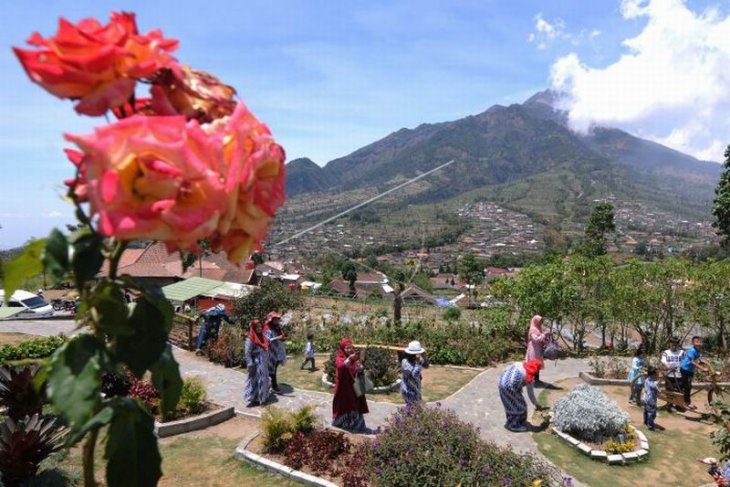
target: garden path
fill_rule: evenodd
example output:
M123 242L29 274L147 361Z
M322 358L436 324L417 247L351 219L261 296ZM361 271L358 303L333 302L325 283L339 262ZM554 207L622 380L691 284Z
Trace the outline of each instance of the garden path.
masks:
M442 406L454 410L461 418L480 428L482 438L505 446L509 445L518 450L532 453L538 450L530 434L519 434L507 432L503 427L504 415L496 384L504 367L498 366L487 369L458 391L441 402ZM247 408L243 399L244 371L225 368L187 351L176 348L174 353L183 375L198 375L205 381L210 400L228 406L233 406L240 413L260 417L261 408ZM289 388L285 393L277 396L277 405L292 410L307 404L315 405L317 414L326 422L330 422L332 395L321 392L293 389ZM44 336L56 335L60 333L72 334L76 324L70 320L13 320L0 322L0 332L18 332ZM551 382L578 376L579 372L588 368L586 359L567 359L548 363L545 370L541 373L542 379ZM370 412L366 417L368 426L373 428L384 425L387 419L398 406L388 403L369 401ZM291 363L286 366L297 366Z

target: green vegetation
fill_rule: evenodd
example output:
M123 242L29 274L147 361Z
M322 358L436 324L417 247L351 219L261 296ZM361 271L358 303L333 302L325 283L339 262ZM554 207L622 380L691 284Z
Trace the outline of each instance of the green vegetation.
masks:
M287 311L297 309L303 305L302 296L298 293L291 292L286 285L276 281L263 281L260 286L253 289L249 294L235 301L234 318L247 330L249 322L254 319L263 320L268 313L272 311L277 311L283 314Z
M725 160L723 163L723 170L719 181L715 191L716 196L713 202L713 214L715 218L714 226L718 229L718 233L723 235L725 244L730 246L730 145L725 152Z
M11 361L15 361L31 359L40 359L49 357L57 349L68 341L68 338L64 336L55 336L44 338L34 338L14 345L8 344L0 346L0 364L4 364Z

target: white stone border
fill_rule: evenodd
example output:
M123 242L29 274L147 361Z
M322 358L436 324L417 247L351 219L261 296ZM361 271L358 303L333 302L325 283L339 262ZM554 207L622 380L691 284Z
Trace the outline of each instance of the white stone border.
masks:
M401 383L401 379L397 379L394 383L386 386L374 387L370 393L388 393L393 391L399 388ZM329 382L327 378L327 374L324 374L321 381L324 386L330 388L334 388L336 384Z
M632 452L620 454L610 454L603 450L596 450L578 440L572 436L559 430L555 427L552 427L552 432L568 444L592 459L606 462L610 465L631 463L635 463L647 457L649 453L649 445L648 440L644 433L632 426L630 426L633 430L639 443L640 448Z
M243 439L236 449L235 454L236 458L277 474L284 476L305 484L321 487L338 487L337 484L313 475L296 470L264 457L247 450L248 445L261 433L256 432L251 434Z
M202 429L219 424L235 416L235 412L233 407L229 407L223 408L219 405L211 403L213 407L220 408L213 411L190 417L179 420L162 423L155 421L155 431L158 438L168 437Z

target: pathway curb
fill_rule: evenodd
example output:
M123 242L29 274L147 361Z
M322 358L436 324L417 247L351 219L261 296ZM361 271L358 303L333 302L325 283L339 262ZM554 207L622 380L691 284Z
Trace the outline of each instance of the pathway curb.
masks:
M221 408L214 411L191 417L165 423L155 422L155 432L159 438L168 437L203 429L219 424L235 416L234 407L223 407L217 404L213 405Z

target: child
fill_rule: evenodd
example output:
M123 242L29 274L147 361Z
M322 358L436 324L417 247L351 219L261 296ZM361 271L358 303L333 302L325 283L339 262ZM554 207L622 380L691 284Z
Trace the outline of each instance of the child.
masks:
M314 356L315 350L313 341L314 335L311 333L307 335L307 342L305 346L305 359L300 368L300 370L303 370L308 362L311 362L311 367L310 371L313 372L315 371L315 358Z
M657 413L657 397L658 393L657 372L655 367L650 366L647 370L647 377L644 383L644 392L643 396L644 406L644 423L649 430L653 431L655 427L654 421Z
M644 366L644 360L643 347L638 347L631 362L631 367L628 376L629 383L631 383L636 377L640 375L641 370ZM643 382L643 380L639 378L630 390L629 403L633 403L638 404L640 401L640 394Z

